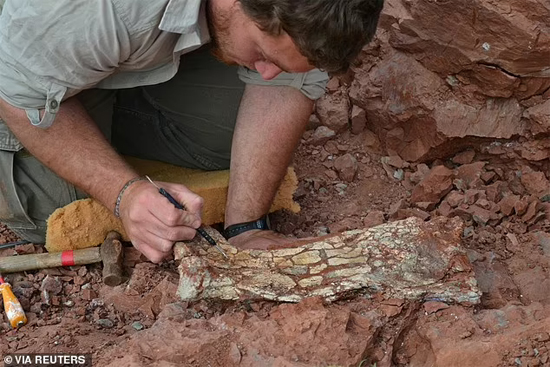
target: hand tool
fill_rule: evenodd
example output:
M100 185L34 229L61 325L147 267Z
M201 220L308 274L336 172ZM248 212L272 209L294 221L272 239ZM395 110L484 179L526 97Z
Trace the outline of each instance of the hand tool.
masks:
M158 190L160 194L161 194L166 198L178 209L182 210L186 210L184 206L177 202L174 197L170 194L163 188L159 187L149 176L145 176ZM228 257L224 250L220 247L212 237L200 226L197 231L203 238L227 259Z
M122 269L122 262L123 252L122 245L120 241L121 236L118 232L112 231L107 234L105 240L100 247L95 247L77 250L66 251L55 253L34 254L4 257L0 257L0 272L5 273L9 273L63 266L69 266L90 264L99 262L103 262L103 281L106 285L113 286L119 285L123 282Z
M5 312L12 328L16 329L23 326L27 323L27 318L25 313L19 301L16 297L12 291L10 284L5 282L2 276L0 274L0 290L2 294Z
M24 240L20 241L11 242L0 244L0 249L15 247L19 245L22 245L32 243L29 241Z

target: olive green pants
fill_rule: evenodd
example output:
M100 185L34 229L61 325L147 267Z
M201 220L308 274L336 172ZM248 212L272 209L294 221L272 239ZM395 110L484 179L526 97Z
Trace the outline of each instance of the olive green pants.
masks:
M119 153L146 159L157 160L185 167L209 170L229 169L231 142L238 109L244 88L244 83L238 79L236 67L224 65L211 56L208 45L197 51L183 56L178 74L169 81L158 85L121 90L90 90L80 93L78 97L94 120ZM45 241L46 220L54 210L78 199L85 198L85 194L56 175L25 150L0 119L0 221L24 239L37 243Z

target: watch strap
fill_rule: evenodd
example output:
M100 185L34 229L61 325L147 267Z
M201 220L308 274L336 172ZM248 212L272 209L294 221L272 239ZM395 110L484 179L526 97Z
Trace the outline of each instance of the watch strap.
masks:
M268 217L269 216L265 215L260 218L253 221L240 223L231 225L226 228L223 233L224 237L227 239L231 238L248 231L257 229L262 230L270 230L271 228Z

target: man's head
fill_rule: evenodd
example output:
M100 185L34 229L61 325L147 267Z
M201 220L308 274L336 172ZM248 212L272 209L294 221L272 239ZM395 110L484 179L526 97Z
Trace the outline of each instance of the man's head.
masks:
M316 67L334 73L345 72L364 46L371 40L375 32L384 0L209 0L209 18L217 55L226 62L240 64L256 70L266 79L271 79L282 71L295 72L303 72Z

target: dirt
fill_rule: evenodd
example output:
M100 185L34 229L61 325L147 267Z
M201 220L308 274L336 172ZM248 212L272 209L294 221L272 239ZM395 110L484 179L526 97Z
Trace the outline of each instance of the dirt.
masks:
M4 315L0 347L0 354L19 352L93 353L94 366L374 366L550 366L550 276L550 205L546 196L537 194L536 179L522 180L522 172L530 175L540 166L517 160L505 147L496 153L482 147L425 164L404 162L399 157L383 156L371 133L364 129L356 134L347 130L328 139L318 130L318 121L313 119L297 151L294 164L300 181L295 197L302 209L298 214L279 212L271 216L274 227L281 232L298 237L315 236L370 226L415 215L427 220L438 215L461 217L465 222L463 241L476 272L476 278L483 293L481 305L469 306L385 298L384 293L368 298L360 296L326 305L318 299L309 299L299 304L280 304L267 302L207 303L180 303L175 296L177 280L176 264L172 261L159 266L149 263L132 248L126 248L126 271L130 279L121 286L112 288L102 285L100 264L6 275L27 312L29 323L19 330L11 330ZM42 252L41 246L30 244L2 250L2 256ZM18 240L7 229L1 228L1 242ZM537 177L543 183L548 177Z

